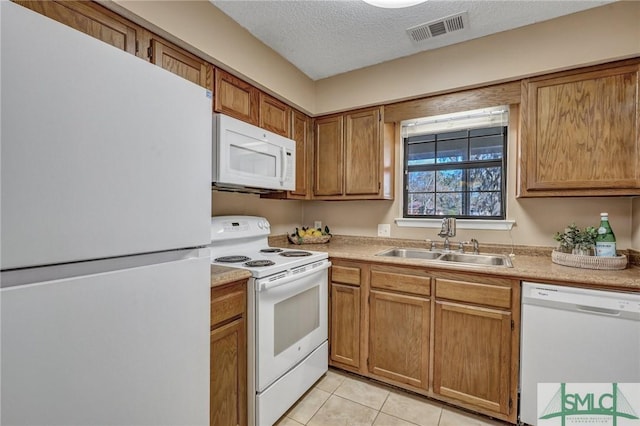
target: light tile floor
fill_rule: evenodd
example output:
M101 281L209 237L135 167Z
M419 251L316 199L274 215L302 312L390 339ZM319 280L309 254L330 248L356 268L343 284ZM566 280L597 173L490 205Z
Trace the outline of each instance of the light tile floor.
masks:
M470 413L389 387L337 371L331 368L328 373L322 378L277 422L276 426L416 426L503 426L509 424Z

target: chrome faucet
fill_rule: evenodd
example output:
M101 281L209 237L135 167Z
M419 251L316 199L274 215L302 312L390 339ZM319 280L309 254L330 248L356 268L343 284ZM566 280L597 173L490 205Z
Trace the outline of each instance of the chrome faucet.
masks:
M450 249L449 237L452 237L456 235L456 219L452 217L447 218L445 217L442 221L441 231L438 234L441 238L445 238L444 245L444 250L447 251Z

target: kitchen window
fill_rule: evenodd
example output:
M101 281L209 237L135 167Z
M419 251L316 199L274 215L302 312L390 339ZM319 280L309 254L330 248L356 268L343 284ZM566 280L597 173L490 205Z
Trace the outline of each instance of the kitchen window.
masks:
M453 217L464 219L484 219L505 220L506 157L508 121L508 107L497 107L489 109L479 110L403 122L404 170L403 218L432 218Z

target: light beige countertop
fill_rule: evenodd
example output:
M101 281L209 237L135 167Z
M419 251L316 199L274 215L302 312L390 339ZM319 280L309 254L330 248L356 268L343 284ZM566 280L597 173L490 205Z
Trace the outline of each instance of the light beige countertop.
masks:
M435 272L439 270L480 273L495 276L502 276L525 280L555 284L575 285L611 289L629 290L640 293L640 267L629 264L625 270L595 270L570 267L556 264L551 261L550 249L542 248L524 248L519 245L512 260L513 268L486 266L451 264L418 259L379 257L374 255L392 247L426 247L424 242L413 240L398 240L377 238L336 236L327 244L294 245L287 242L285 238L270 240L270 245L276 246L328 252L330 258L338 258L356 261L363 261L387 264L425 267ZM512 251L511 247L502 246L488 247L484 250L481 242L480 253L491 253L508 254Z
M221 285L229 283L234 281L245 280L252 276L249 271L242 269L215 265L211 265L211 288Z

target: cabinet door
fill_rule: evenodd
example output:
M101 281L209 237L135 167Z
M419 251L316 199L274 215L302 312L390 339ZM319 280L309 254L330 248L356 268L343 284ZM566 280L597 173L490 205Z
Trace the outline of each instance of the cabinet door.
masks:
M316 120L315 125L314 168L314 196L323 196L342 195L343 191L343 174L344 162L343 152L344 146L343 119L342 115L335 115L321 118Z
M247 424L246 409L246 396L247 392L246 385L246 328L244 316L225 325L215 328L211 332L210 354L211 358L210 367L211 371L210 402L210 426L241 426Z
M311 125L309 117L295 110L293 113L292 138L296 141L296 189L290 193L297 197L306 198L309 194L310 183L312 178L313 146L310 133Z
M435 343L434 354L434 370L433 391L437 394L458 400L482 410L504 414L510 413L511 332L511 312L441 301L436 301L435 307L434 330Z
M380 108L376 108L368 110L346 114L344 119L345 123L345 150L344 159L346 166L344 191L345 195L378 195L381 186L380 175L381 141Z
M255 125L259 125L259 93L258 89L228 73L218 68L215 69L214 110L217 112L223 113L241 120Z
M369 341L368 370L372 374L427 390L428 385L429 332L430 320L430 301L426 298L373 290L370 292L369 313Z
M285 137L290 137L290 132L291 108L284 103L264 93L260 92L259 95L260 102L259 117L260 117L259 126L274 133L279 134Z
M16 0L15 3L19 4L57 21L105 42L129 53L136 55L136 36L139 28L105 8L95 3L86 1L30 1Z
M360 287L331 283L331 310L330 361L352 367L359 368L360 352Z
M619 195L640 193L640 129L637 124L640 117L638 93L639 64L635 64L615 67L596 67L581 73L570 72L537 79L525 80L523 86L521 155L523 163L521 173L520 196L577 195Z
M212 66L207 63L183 50L173 47L168 44L156 39L151 39L151 54L150 61L154 64L159 66L196 84L211 89L212 87Z

